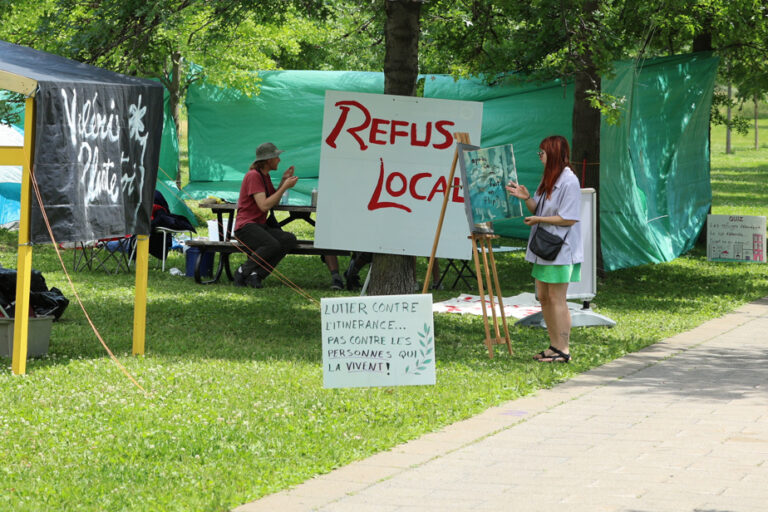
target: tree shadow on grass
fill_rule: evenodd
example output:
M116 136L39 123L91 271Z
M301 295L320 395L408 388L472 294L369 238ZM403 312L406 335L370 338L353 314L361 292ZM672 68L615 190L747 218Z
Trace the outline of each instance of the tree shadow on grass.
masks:
M713 297L737 303L768 295L768 282L760 265L747 263L698 262L696 266L662 263L619 270L609 273L598 288L605 292L601 297L598 290L598 298L602 305L613 311L636 311L639 305L642 309L650 312L659 311L674 313L698 308L697 304L705 302L709 303ZM689 257L700 258L701 254Z

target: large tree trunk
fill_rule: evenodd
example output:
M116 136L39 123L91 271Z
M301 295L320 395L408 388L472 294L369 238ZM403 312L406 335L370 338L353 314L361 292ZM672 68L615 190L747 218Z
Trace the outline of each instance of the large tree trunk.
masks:
M420 32L420 23L421 1L415 0L384 0L386 11L385 38L386 50L384 67L385 81L385 94L390 94L411 96L415 95L418 72L418 44ZM375 254L373 258L368 293L374 295L410 294L414 292L418 287L415 275L415 258L411 256L404 256L384 254ZM427 234L414 234L414 236L427 236Z
M169 91L169 98L170 108L176 131L177 141L178 143L180 124L179 120L180 114L180 99L181 95L180 86L180 70L181 56L180 52L176 51L172 55L172 73ZM176 177L176 185L181 190L181 179L179 166L177 162L177 168L175 169Z
M712 46L711 17L707 17L702 23L702 30L694 36L692 48L693 52L710 51L712 50ZM707 220L705 219L696 242L699 247L707 247ZM711 156L711 122L708 128L708 146ZM708 213L711 213L711 200ZM711 169L708 169L708 173L711 173Z
M601 89L601 79L591 56L587 54L581 56L583 66L581 71L575 76L574 85L574 103L572 121L572 130L573 134L571 155L573 170L580 179L583 175L582 186L586 188L594 188L596 192L596 233L594 233L597 250L596 259L597 275L601 277L605 274L601 249L600 226L600 134L601 118L600 111L590 105L587 93L590 90L600 93ZM598 6L596 1L590 0L585 3L585 16L591 19Z
M386 52L384 65L385 85L385 94L392 94L410 96L415 95L418 75L418 47L420 31L420 23L421 1L415 0L384 0L387 15L385 27Z

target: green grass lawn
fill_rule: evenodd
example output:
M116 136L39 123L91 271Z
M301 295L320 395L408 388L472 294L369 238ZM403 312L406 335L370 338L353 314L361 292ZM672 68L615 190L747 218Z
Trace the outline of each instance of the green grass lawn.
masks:
M712 127L711 159L711 175L713 191L713 203L712 214L729 214L733 212L745 215L768 215L768 206L764 200L768 195L768 107L762 109L758 120L760 145L757 151L754 147L754 130L746 135L732 134L732 154L725 155L725 130L723 126Z
M73 301L60 321L54 324L49 356L29 361L26 376L13 376L6 358L0 376L0 510L29 511L58 510L220 511L229 509L467 417L503 401L529 394L725 313L746 302L768 295L768 272L765 265L708 263L701 248L670 263L613 271L599 283L596 310L618 322L616 327L575 329L572 338L573 364L547 365L532 362L531 355L547 346L546 333L538 329L512 327L513 357L500 350L492 361L486 353L482 318L454 315L435 315L436 386L323 390L319 306L269 278L263 290L237 289L230 285L199 286L191 279L160 272L158 262L150 260L146 357L131 357L134 282L132 275L109 276L98 272L72 273L72 279L102 337L148 394L141 393L106 355L76 302L51 247L35 248L34 267ZM713 143L714 213L765 214L768 210L768 147L748 150L749 137L734 155L724 155L721 145ZM345 296L350 293L329 291L329 274L317 257L290 256L279 269L314 297ZM519 252L500 254L496 261L505 296L530 291L530 268ZM15 233L0 232L0 264L15 268ZM443 300L474 289L436 291L434 300ZM173 253L168 265L184 268L184 257ZM71 268L71 252L63 252L66 265ZM419 259L419 276L425 273L424 258Z

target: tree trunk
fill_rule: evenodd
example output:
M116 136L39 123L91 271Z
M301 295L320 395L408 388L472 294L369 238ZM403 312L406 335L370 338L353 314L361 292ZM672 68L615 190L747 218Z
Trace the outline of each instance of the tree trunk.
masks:
M180 87L180 76L181 52L175 51L171 54L172 67L169 91L169 104L176 131L177 143L178 144L180 124L179 120L180 114L180 98L181 94ZM177 166L175 170L177 188L181 189L181 178L179 165L177 161Z
M385 40L386 49L384 66L385 84L385 94L391 94L409 96L415 96L418 73L418 47L420 31L420 20L421 2L412 0L384 0L386 9Z
M577 73L574 82L574 103L572 119L572 130L573 134L571 159L573 170L582 182L582 186L586 188L594 188L596 192L596 233L594 233L597 250L596 259L597 275L602 278L605 274L601 249L600 226L600 132L601 118L600 111L592 107L589 102L587 91L591 90L600 93L601 89L601 78L590 55L582 55L583 66L581 72ZM595 0L585 2L585 16L591 19L598 6Z
M712 36L711 27L712 23L711 16L707 16L702 22L702 31L694 35L692 47L693 52L712 51ZM707 247L707 218L704 222L697 238L696 245L700 247ZM708 147L711 156L711 122L708 127ZM711 202L708 213L712 213ZM711 172L710 168L707 173Z
M731 130L732 111L731 107L732 95L732 84L729 79L727 87L727 93L728 101L726 107L726 151L725 149L726 154L732 154L731 140L731 136L732 128Z
M759 149L758 122L759 106L759 97L756 92L753 98L754 104L754 149L757 150Z
M384 66L385 82L384 93L389 94L411 96L415 95L418 75L418 46L420 31L421 2L409 0L384 0L386 10L385 41L386 50ZM415 275L415 257L384 254L375 254L370 268L371 276L368 293L372 295L412 294L418 287ZM414 236L426 236L423 234L414 234Z

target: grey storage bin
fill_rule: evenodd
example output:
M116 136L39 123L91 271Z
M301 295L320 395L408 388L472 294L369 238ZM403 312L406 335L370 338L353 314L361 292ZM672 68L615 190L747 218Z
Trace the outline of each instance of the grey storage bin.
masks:
M54 317L53 316L29 317L28 340L27 346L28 350L28 358L33 357L38 357L48 353L50 339ZM0 318L0 356L11 358L13 353L14 329L14 318Z

